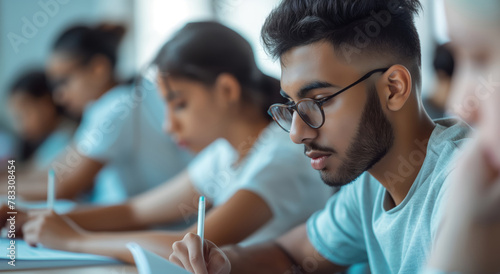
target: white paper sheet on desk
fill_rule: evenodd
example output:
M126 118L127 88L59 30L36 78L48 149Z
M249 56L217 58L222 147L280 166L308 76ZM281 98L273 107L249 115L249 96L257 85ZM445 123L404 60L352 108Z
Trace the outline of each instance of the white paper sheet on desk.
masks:
M16 209L20 210L43 209L47 209L47 202L43 201L24 201L18 196L15 201L15 205ZM54 203L54 211L61 214L68 212L75 208L77 204L75 202L68 200L56 200ZM7 204L9 200L4 196L0 198L0 204Z
M120 261L107 257L89 254L68 252L50 249L42 247L31 247L24 241L20 239L15 239L16 253L15 262L16 266L14 267L8 264L9 258L7 249L10 245L10 239L1 238L0 241L0 270L9 270L24 269L39 268L58 267L81 266L95 265L112 264L121 264Z
M162 273L175 274L189 274L191 273L174 264L158 255L143 248L139 244L131 242L127 244L128 249L130 250L134 258L139 274L158 274Z

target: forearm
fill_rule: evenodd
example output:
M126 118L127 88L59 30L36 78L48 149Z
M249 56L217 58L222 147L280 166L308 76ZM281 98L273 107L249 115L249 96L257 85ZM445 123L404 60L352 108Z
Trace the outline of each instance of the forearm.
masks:
M223 250L231 262L231 273L243 273L241 274L250 273L259 273L266 274L277 273L281 274L286 273L296 273L297 267L289 256L275 243L266 243L244 248L234 245L223 248Z
M31 201L37 201L46 199L47 187L47 173L36 172L34 173L16 173L15 183L16 189L16 194L24 200ZM5 195L7 190L7 180L0 180L0 194ZM7 178L7 176L4 177Z
M181 240L183 235L174 233L156 232L139 232L117 233L86 233L79 241L69 242L65 249L68 251L84 253L88 253L116 258L117 259L129 263L134 263L132 255L125 245L130 242L136 242L144 248L157 254L167 259L172 252L172 244L176 241Z
M82 228L89 231L121 231L143 229L147 227L147 225L139 223L138 219L135 215L135 213L131 206L127 203L123 204L104 207L94 207L77 209L64 215L69 218Z

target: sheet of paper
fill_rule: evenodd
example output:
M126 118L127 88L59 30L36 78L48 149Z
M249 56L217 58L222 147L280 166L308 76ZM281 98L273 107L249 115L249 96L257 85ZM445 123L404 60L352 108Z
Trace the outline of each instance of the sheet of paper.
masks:
M0 270L10 270L26 268L36 268L55 267L70 266L85 265L108 264L120 264L123 262L107 257L89 254L68 252L50 249L42 247L31 247L24 241L20 239L15 239L15 258L16 268L13 267L7 264L11 259L9 256L10 250L10 239L1 238L0 241Z
M23 201L20 197L16 197L15 203L16 209L24 210L37 209L47 209L47 201ZM54 211L60 214L68 212L75 208L77 204L75 202L68 200L56 200L54 204ZM7 204L7 197L0 197L0 204Z
M158 274L162 273L177 274L189 274L191 273L182 268L174 264L160 256L143 248L139 244L131 242L127 244L127 246L131 252L134 258L139 274Z

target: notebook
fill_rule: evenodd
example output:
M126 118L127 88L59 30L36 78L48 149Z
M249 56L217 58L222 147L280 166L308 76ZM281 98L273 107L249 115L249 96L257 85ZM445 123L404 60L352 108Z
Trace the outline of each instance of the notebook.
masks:
M130 250L134 258L139 274L158 274L162 273L177 274L189 274L191 273L158 255L141 247L139 244L132 242L127 244L128 249Z
M107 257L89 254L68 252L64 251L54 250L42 247L31 247L24 241L20 239L15 239L15 267L8 264L11 260L8 255L7 249L10 245L10 239L0 238L0 250L5 251L6 252L0 252L0 270L17 270L22 269L45 268L64 267L102 265L119 264L124 264L117 260Z

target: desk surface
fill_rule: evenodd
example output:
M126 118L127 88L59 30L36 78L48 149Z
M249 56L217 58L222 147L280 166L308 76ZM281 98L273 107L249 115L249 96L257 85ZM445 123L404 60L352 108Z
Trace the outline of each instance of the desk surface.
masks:
M53 268L38 269L20 270L15 270L14 266L12 270L9 270L9 272L17 274L37 274L35 273L44 274L89 274L87 273L96 274L100 273L113 274L137 274L138 272L135 266L129 265L109 265L107 266L99 266L77 267Z

